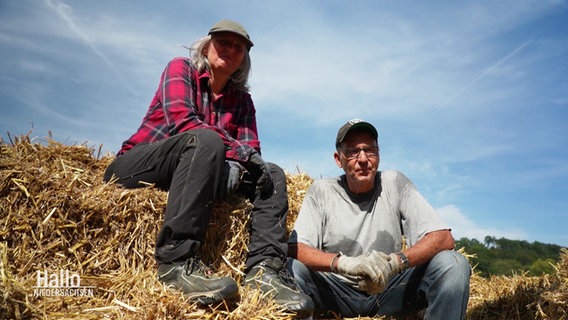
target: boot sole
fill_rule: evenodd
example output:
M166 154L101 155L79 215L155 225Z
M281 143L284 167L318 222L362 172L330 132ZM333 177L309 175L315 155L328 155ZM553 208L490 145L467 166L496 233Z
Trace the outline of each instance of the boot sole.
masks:
M196 292L184 293L184 297L196 302L200 305L204 306L219 303L225 301L229 301L237 298L238 294L238 288L235 284L227 287L215 290L204 292Z

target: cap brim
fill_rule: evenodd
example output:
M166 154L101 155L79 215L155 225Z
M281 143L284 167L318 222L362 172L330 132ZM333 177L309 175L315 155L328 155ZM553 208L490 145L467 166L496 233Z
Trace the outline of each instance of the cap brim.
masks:
M336 138L336 147L340 147L338 146L343 142L345 138L352 130L357 129L368 131L375 139L378 139L378 133L376 129L373 125L369 123L364 121L361 121L350 125L350 123L349 122L347 123L339 130L338 135ZM346 129L344 128L348 126L349 124L350 126Z
M223 32L230 32L239 36L244 40L248 48L249 49L254 46L254 44L251 40L244 36L240 33L234 30L228 29L214 29L216 30L211 30L209 33L209 35L216 33Z
M371 133L375 139L378 138L378 133L375 127L371 124L367 122L360 122L355 124L350 127L346 134L355 129L365 129Z

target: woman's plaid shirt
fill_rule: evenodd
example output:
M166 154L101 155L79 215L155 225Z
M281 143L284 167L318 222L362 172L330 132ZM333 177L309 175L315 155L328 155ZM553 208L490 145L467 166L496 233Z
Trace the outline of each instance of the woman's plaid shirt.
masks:
M139 143L152 143L189 130L205 128L215 131L221 136L226 147L226 158L243 162L247 161L253 148L260 152L260 144L257 133L255 109L249 92L232 90L223 94L213 101L208 83L210 75L206 72L199 74L191 60L187 58L175 58L169 62L162 74L158 89L138 130L128 140L124 141L118 155L123 154Z

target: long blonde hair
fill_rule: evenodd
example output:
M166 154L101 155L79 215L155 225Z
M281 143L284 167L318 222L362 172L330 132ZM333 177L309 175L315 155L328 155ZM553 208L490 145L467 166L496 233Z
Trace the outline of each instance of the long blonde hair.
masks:
M230 90L240 90L246 92L250 90L248 83L248 79L251 72L251 59L248 50L244 50L244 58L241 67L234 73L233 73L225 87ZM207 35L193 43L189 49L192 61L196 66L199 72L210 71L210 68L207 57L203 53L204 49L208 46L211 41L211 35Z

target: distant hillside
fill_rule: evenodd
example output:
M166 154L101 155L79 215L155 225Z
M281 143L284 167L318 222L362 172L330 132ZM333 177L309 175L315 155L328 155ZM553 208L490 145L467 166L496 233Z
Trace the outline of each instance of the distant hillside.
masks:
M491 236L486 236L483 244L476 239L462 238L456 241L456 248L464 248L465 251L476 256L471 260L476 266L476 270L483 276L487 277L491 275L509 275L527 272L529 275L538 276L545 274L551 274L556 271L553 265L559 261L562 247L554 244L546 244L539 242L534 242L530 243L526 241L516 240L511 240L504 238L497 239Z

